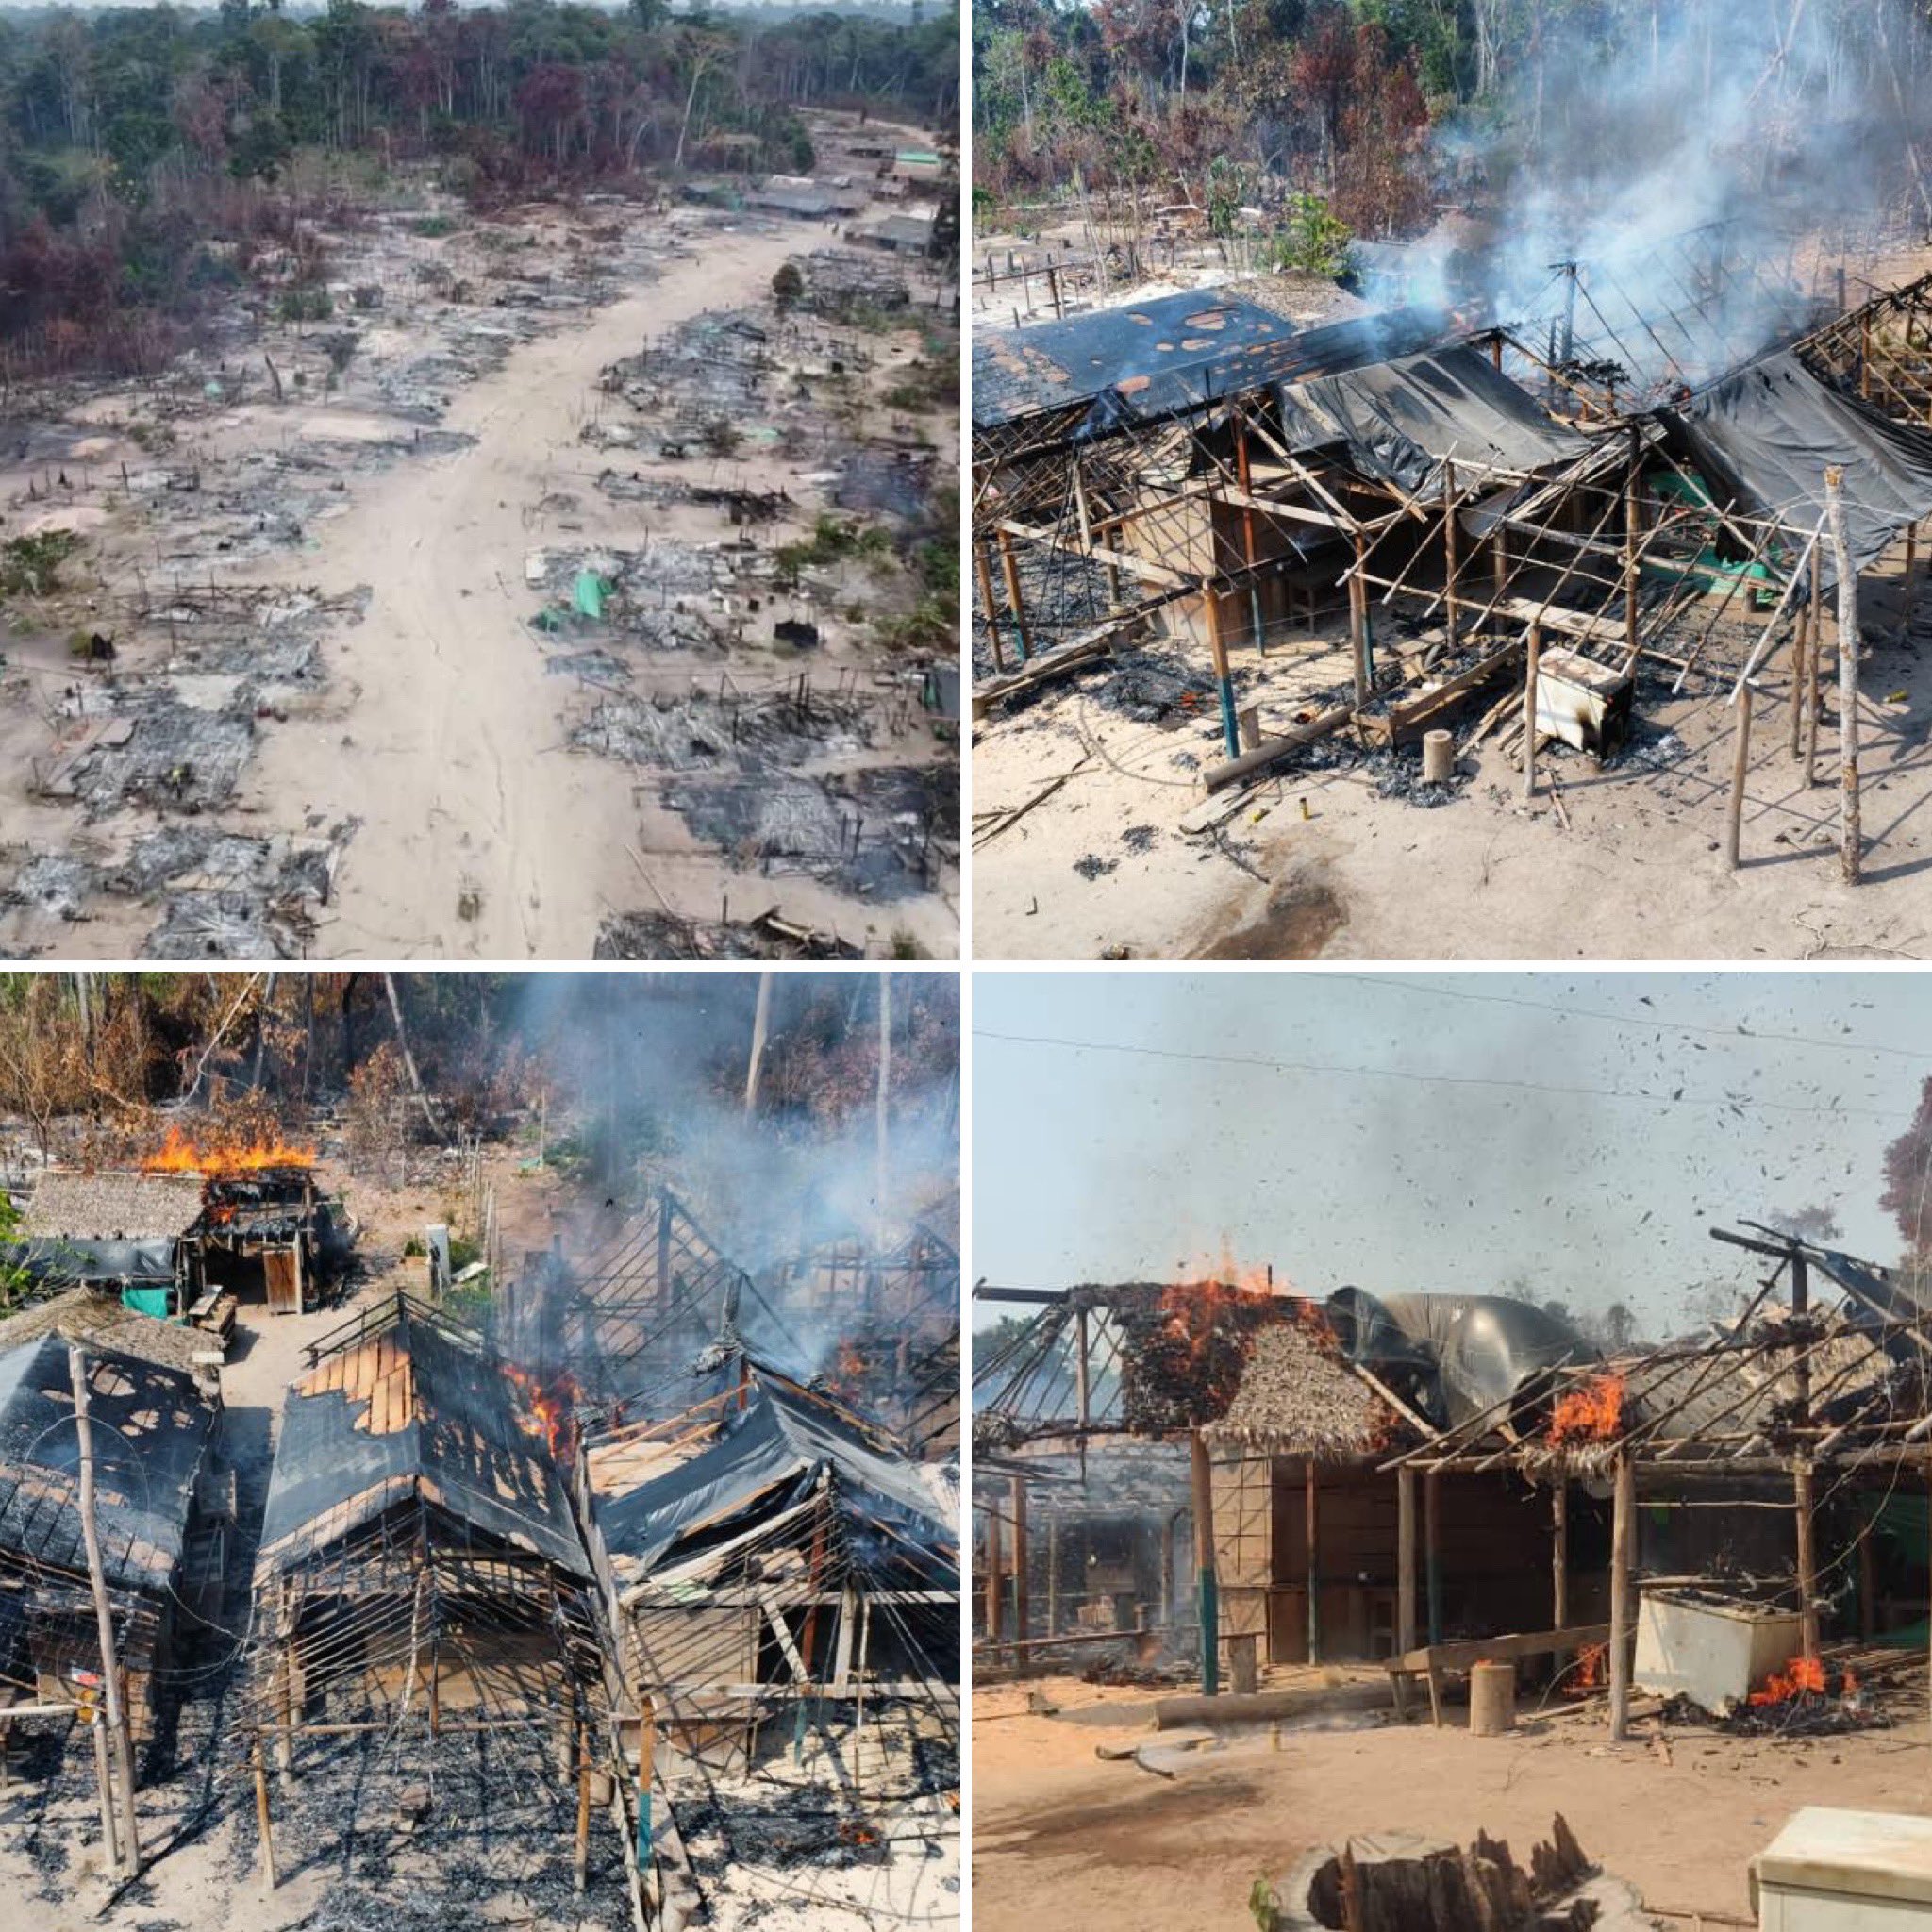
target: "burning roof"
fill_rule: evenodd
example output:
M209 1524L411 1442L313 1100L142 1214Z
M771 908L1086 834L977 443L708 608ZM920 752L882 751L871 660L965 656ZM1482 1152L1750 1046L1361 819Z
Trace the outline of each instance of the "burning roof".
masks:
M358 1330L296 1382L287 1404L268 1496L258 1571L258 1579L293 1568L405 1500L420 1500L474 1529L537 1554L575 1576L588 1577L588 1562L572 1515L564 1478L541 1433L524 1426L505 1369L465 1332L399 1293L392 1307Z
M142 1168L148 1174L173 1174L217 1177L280 1169L313 1167L316 1158L315 1148L284 1141L278 1132L264 1130L248 1137L211 1127L198 1141L178 1124L169 1126L161 1147L142 1159Z
M1399 1426L1394 1411L1348 1367L1321 1317L1310 1309L1309 1318L1273 1325L1255 1333L1237 1392L1222 1419L1202 1432L1213 1446L1339 1458L1365 1456L1388 1444Z

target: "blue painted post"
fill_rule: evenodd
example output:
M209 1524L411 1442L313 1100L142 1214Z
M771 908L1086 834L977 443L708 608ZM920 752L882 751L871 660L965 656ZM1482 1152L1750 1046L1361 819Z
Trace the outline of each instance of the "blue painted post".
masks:
M1197 1610L1199 1619L1201 1683L1204 1695L1219 1694L1219 1622L1210 1460L1207 1446L1198 1430L1191 1434L1191 1466L1197 1584Z
M1212 588L1203 586L1203 596L1211 658L1217 684L1226 753L1230 759L1238 758L1241 750L1235 695L1227 651L1222 629L1218 599Z

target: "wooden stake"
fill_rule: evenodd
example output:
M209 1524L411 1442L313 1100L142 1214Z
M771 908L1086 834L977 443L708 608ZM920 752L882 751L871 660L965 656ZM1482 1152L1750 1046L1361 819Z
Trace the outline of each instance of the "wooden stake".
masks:
M1726 866L1734 874L1740 866L1741 821L1749 766L1750 740L1753 690L1748 682L1741 687L1737 702L1732 780L1727 818L1726 843Z
M1397 1623L1396 1650L1402 1656L1417 1647L1415 1478L1413 1470L1405 1464L1397 1469Z
M976 541L974 546L975 571L980 591L981 602L986 614L991 645L996 671L1004 675L1007 665L993 593L987 547Z
M258 1829L265 1890L273 1891L278 1883L271 1825L267 1772L262 1743L258 1734L253 1750L253 1768Z
M1619 1451L1615 1464L1610 1584L1609 1687L1610 1739L1622 1742L1627 1737L1630 1687L1632 1621L1631 1578L1635 1501L1634 1468L1628 1449Z
M1023 663L1030 661L1032 654L1032 641L1024 609L1018 569L1009 534L1003 528L996 532L1002 569L1018 641L1019 656Z
M1832 537L1839 580L1839 691L1840 712L1841 873L1845 883L1856 884L1860 881L1862 852L1858 771L1858 695L1860 648L1857 578L1850 549L1843 489L1843 469L1834 465L1825 471L1828 528Z

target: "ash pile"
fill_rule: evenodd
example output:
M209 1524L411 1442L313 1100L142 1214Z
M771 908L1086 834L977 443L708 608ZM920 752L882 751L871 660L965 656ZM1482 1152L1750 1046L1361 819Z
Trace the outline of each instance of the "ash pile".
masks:
M676 697L661 693L646 700L615 695L605 698L569 735L572 744L637 764L675 772L729 768L749 774L776 770L793 770L822 757L853 755L870 748L874 735L873 706L856 695L804 693L795 683L779 691L719 697L708 692Z
M667 910L612 913L604 920L596 938L592 958L600 959L852 959L864 958L864 948L840 937L835 930L808 926L785 919L776 908L750 919L708 921L682 917Z

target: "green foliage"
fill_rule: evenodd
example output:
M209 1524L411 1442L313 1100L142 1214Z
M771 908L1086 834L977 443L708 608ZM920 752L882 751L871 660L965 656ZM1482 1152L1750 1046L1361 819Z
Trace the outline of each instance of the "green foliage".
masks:
M25 1296L31 1284L29 1275L25 1269L0 1256L0 1307L12 1307ZM9 1246L21 1241L22 1219L19 1211L6 1191L0 1191L0 1247Z
M1347 226L1334 215L1325 200L1313 193L1291 195L1279 227L1271 239L1267 253L1272 266L1280 272L1333 277L1341 274L1346 263L1351 236Z
M275 304L276 318L285 323L312 323L329 320L334 312L332 297L325 287L311 285L285 290Z
M1281 1911L1279 1896L1264 1874L1254 1880L1248 1898L1248 1907L1256 1922L1258 1932L1277 1932Z
M439 213L419 217L410 223L410 231L417 236L429 239L445 237L458 232L458 225L455 218L447 214Z
M58 588L58 568L80 548L82 541L77 533L65 529L53 530L12 538L0 544L0 598L21 595L46 596Z
M792 261L787 259L774 274L771 285L774 303L780 316L786 315L803 297L807 290L802 274Z

